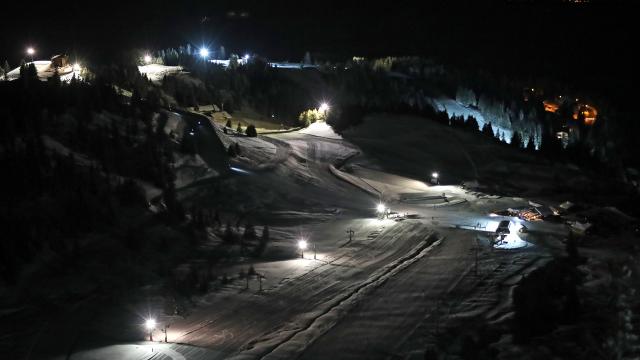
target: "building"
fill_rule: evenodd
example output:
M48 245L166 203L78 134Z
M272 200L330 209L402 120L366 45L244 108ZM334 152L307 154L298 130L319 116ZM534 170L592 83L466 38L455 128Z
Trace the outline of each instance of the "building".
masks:
M56 55L51 58L51 67L56 68L60 68L64 67L69 66L69 60L67 55Z

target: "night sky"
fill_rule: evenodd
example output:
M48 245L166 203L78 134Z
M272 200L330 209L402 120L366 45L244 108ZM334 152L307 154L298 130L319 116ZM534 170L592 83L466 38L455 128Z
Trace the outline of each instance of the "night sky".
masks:
M602 1L589 4L569 4L556 1L388 1L376 6L373 2L321 1L240 0L230 1L201 0L181 1L86 1L72 0L57 3L53 1L3 5L0 39L0 56L15 64L20 60L26 44L32 44L43 54L76 52L85 58L100 59L126 47L157 48L189 43L196 45L206 43L216 48L223 44L228 52L242 53L249 51L277 59L301 60L305 51L329 58L344 58L353 56L420 55L432 56L457 65L492 68L507 74L513 73L534 77L548 74L589 91L614 91L631 88L629 72L633 69L631 28L634 21L633 12L624 2Z

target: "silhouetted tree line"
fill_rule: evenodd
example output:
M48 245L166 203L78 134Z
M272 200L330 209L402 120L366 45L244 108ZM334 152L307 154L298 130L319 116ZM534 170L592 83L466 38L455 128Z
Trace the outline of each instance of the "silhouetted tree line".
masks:
M293 126L297 125L297 116L301 111L317 105L306 89L279 70L271 67L262 59L256 58L243 66L231 65L226 68L220 65L212 64L202 59L196 49L189 45L174 49L161 50L159 54L165 65L180 65L187 69L194 77L189 77L178 75L166 76L162 81L161 88L168 95L172 96L180 105L189 106L212 103L221 106L223 110L230 112L240 109L244 104L252 107L265 117L275 117L284 124ZM231 55L231 63L235 58L237 64L237 56ZM215 52L211 57L215 58Z
M56 74L46 82L39 81L31 66L22 66L23 77L16 81L0 83L0 166L5 184L0 189L0 224L5 235L0 242L0 272L3 280L9 283L15 282L22 266L43 251L51 251L72 259L78 250L78 239L85 233L105 231L116 221L117 213L123 208L146 208L145 192L131 178L146 179L163 189L163 199L172 220L179 219L182 211L173 186L174 176L170 166L171 146L163 131L156 131L151 123L156 109L152 103L133 100L131 105L126 104L114 88L114 83L98 76L89 83L72 79L69 84L62 84ZM75 154L88 154L88 159ZM96 117L102 115L102 121L96 121Z

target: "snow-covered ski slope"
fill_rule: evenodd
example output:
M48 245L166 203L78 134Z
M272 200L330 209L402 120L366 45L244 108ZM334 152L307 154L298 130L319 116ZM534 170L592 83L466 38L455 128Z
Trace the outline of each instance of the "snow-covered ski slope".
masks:
M38 77L41 80L45 80L49 78L54 75L55 69L51 67L51 61L47 60L38 60L33 62L34 66L35 65ZM71 65L70 65L57 69L61 81L65 82L69 82L74 76L78 79L81 79L81 70L75 68ZM12 70L7 73L7 80L12 81L18 79L20 76L20 69L19 67Z
M244 281L236 281L220 289L194 299L196 306L185 318L173 318L168 333L169 342L182 344L157 349L155 356L135 343L113 345L119 348L83 348L79 359L104 359L109 350L118 351L121 359L134 359L147 357L196 360L213 359L382 359L422 351L425 343L414 339L426 333L415 329L431 328L437 316L440 327L454 324L459 318L442 310L443 303L452 311L458 306L467 314L495 314L497 305L509 302L499 290L502 282L529 267L531 262L514 260L519 256L544 257L547 250L537 242L543 238L545 245L564 235L564 226L544 223L526 224L531 233L522 236L527 245L523 248L491 251L484 240L503 218L487 215L497 209L526 205L528 199L493 196L468 191L446 180L456 173L456 180L474 178L473 163L477 163L480 182L491 179L481 160L487 154L493 154L492 145L469 144L466 135L458 139L449 127L428 123L423 130L419 119L383 116L366 119L362 125L346 132L343 138L327 136L324 128L319 135L315 129L250 138L215 125L213 129L225 148L237 142L242 150L240 156L230 159L230 166L245 172L225 179L226 197L234 197L233 188L252 189L254 209L267 208L272 239L264 256L251 262L255 269L266 276L261 293L254 279L245 290ZM377 219L375 209L380 200L402 217L401 221ZM371 187L381 195L375 196L329 171L330 166ZM435 186L426 183L423 175L437 168L442 174L443 185ZM206 196L207 184L183 190L194 196ZM296 243L302 236L311 243L301 259ZM435 148L449 146L430 155L419 151L428 143ZM480 276L474 275L475 249L479 249ZM243 267L216 269L233 277ZM154 339L162 338L160 331L154 331ZM454 171L455 167L465 167L464 171ZM350 240L347 230L354 230ZM464 151L472 152L469 159Z

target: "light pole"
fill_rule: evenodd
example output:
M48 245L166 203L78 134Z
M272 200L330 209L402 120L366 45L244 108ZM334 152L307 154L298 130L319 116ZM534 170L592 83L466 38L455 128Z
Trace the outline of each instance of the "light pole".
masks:
M149 341L153 341L152 335L154 330L156 326L156 320L152 318L145 320L145 326L146 328L149 332Z
M301 252L301 258L304 258L304 250L307 248L308 244L306 240L303 239L298 241L298 246Z
M30 57L32 63L33 61L33 56L35 53L35 49L32 47L28 47L26 50L27 53Z
M167 329L168 329L170 325L166 325L166 323L163 328L159 329L164 333L164 342L167 343L168 343L167 334Z
M384 218L385 212L386 212L386 208L384 204L383 203L379 203L376 209L381 219Z
M320 104L319 110L322 114L324 122L325 120L326 122L327 113L329 109L329 105L325 102L324 102Z
M431 182L434 184L439 184L439 173L437 172L433 172L431 175Z
M259 292L262 292L263 288L262 290L262 279L266 277L262 274L258 274L259 284Z
M353 234L354 236L354 231L350 228L351 229L347 230L347 232L349 236L349 242L353 241L352 240Z

